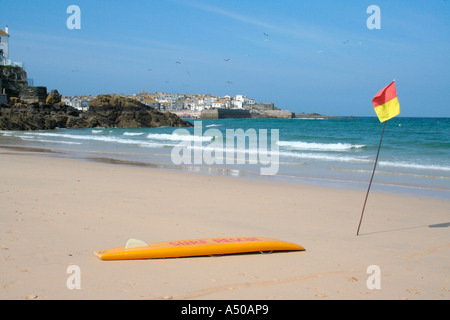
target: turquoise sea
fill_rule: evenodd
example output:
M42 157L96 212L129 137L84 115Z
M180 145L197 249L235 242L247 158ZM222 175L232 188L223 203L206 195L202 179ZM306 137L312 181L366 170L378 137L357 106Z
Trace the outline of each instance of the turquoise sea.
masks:
M124 128L60 129L49 131L1 131L0 144L43 148L55 151L52 155L79 158L121 164L187 170L204 174L226 175L276 181L311 183L341 188L352 188L367 189L372 172L383 126L376 117L359 117L332 119L248 119L188 120L196 124L196 128ZM387 122L372 188L390 192L399 192L450 199L450 118L408 118L396 117ZM261 175L262 169L271 166L273 172L268 175ZM174 161L173 152L178 151L178 160ZM267 152L261 153L262 148L267 145ZM238 157L245 162L238 164Z

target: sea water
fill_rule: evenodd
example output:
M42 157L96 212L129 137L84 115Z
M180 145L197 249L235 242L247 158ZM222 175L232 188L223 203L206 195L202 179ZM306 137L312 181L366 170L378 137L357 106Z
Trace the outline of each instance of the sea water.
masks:
M305 182L345 188L367 188L374 166L383 126L376 117L359 117L355 118L320 119L244 119L188 120L201 127L202 133L195 135L195 128L184 128L184 134L180 134L180 128L165 127L159 128L113 128L61 129L42 131L1 131L0 145L11 144L22 146L50 149L58 155L122 164L187 170L210 174L220 174L261 179L272 181ZM387 122L374 177L372 188L390 192L404 192L450 199L450 118L411 118L395 117ZM246 154L248 161L244 163L225 161L221 163L196 163L174 164L171 151L185 141L191 141L193 148L207 149L223 140L224 154L228 151ZM259 152L259 145L247 137L249 132L261 133L265 128L268 135L276 129L278 134L276 146L268 146L277 151L277 172L269 176L261 176L259 163L250 163L251 155ZM245 144L227 144L227 130L247 134Z

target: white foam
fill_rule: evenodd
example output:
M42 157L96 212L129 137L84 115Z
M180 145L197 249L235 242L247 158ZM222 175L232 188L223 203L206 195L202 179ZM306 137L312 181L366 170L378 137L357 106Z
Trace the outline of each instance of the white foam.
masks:
M151 134L151 133L147 135L147 139L158 140L177 141L175 142L184 141L211 141L213 137L209 136L203 136L187 135L183 135L175 133L171 134Z
M123 135L126 136L139 136L144 134L144 132L124 132Z
M404 162L398 161L400 162L384 161L380 161L379 164L381 166L390 167L405 168L412 169L433 170L450 171L450 167L448 166L436 165L430 165L414 163Z
M279 141L278 144L281 147L297 150L306 150L329 151L344 151L366 147L363 145L359 145L344 143L318 143L314 142L292 141Z
M139 141L129 139L125 139L113 136L109 136L87 135L77 135L62 133L35 132L31 132L33 133L24 133L27 135L31 137L32 136L42 136L46 137L65 138L77 140L90 140L95 141L114 142L128 144L139 144Z
M317 160L332 161L347 162L351 162L366 163L372 161L364 157L355 157L349 156L335 155L323 153L300 153L294 152L282 151L281 153L280 151L280 156L284 156L303 159Z

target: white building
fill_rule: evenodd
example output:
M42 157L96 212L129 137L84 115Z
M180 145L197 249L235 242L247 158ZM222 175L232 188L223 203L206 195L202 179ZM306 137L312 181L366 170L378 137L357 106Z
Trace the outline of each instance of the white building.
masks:
M17 66L21 67L24 65L20 62L11 62L10 58L9 57L9 39L10 35L8 30L8 26L6 26L4 31L0 29L0 65L9 66Z
M8 33L8 28L6 25L5 31L4 31L0 29L0 65L9 65L12 63L9 59L9 39L10 35Z
M81 111L86 111L89 109L89 105L90 99L85 98L81 97L64 97L60 100L67 105L71 106Z

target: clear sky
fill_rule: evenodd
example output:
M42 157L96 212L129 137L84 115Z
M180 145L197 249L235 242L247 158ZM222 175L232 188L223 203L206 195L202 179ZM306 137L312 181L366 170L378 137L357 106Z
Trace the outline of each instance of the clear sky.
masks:
M261 102L274 102L277 107L297 112L315 112L328 115L376 116L370 101L378 91L395 79L402 116L433 116L450 117L450 0L411 1L403 0L281 0L91 0L16 0L12 1L0 0L0 28L9 27L10 39L10 59L24 63L29 78L34 79L34 85L42 85L66 95L97 95L103 93L136 93L144 89L150 92L231 94L242 94ZM81 12L81 29L68 30L66 22L71 15L66 12L71 4L79 5ZM371 4L380 7L380 29L369 29L366 22L372 14L366 11Z

